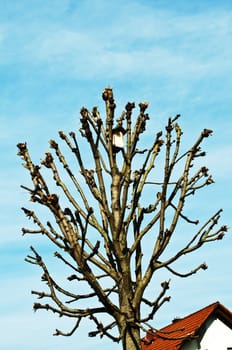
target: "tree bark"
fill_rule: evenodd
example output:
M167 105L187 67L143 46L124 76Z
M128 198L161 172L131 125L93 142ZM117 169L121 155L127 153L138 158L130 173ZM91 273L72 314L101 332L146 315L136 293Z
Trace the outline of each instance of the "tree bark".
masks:
M129 325L127 321L125 325L122 325L120 332L122 333L122 340L123 350L141 350L141 345L140 330L138 326Z

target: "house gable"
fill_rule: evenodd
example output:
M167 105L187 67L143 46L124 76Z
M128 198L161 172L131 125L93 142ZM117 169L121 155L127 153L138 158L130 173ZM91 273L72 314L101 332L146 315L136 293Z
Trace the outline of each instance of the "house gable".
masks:
M174 320L175 322L154 333L150 332L147 335L142 341L142 350L178 350L176 349L187 350L205 349L212 350L209 347L200 347L201 341L204 346L208 338L208 332L212 324L213 330L216 327L219 331L218 335L226 333L228 336L228 343L225 343L227 347L231 347L229 335L232 336L232 313L221 304L217 302L181 319ZM227 350L225 346L222 350ZM215 350L220 350L220 348L215 348ZM216 319L218 322L214 323Z
M205 333L200 343L201 346L200 349L205 350L205 349L212 350L225 350L230 347L232 347L232 330L224 323L219 319L217 318L212 322L210 326Z

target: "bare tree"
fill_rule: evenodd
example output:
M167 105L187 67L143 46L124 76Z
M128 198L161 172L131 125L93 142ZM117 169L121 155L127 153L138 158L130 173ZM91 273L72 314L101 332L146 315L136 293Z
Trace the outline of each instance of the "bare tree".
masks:
M36 302L33 310L43 309L50 310L59 315L74 319L74 327L67 333L57 329L55 335L73 335L83 318L89 318L96 327L88 336L106 336L117 342L121 341L124 350L141 350L140 330L151 328L150 322L159 308L171 298L165 294L169 288L169 280L162 282L158 293L147 293L147 288L155 274L161 269L166 269L172 274L182 277L187 277L208 266L204 263L183 274L175 269L175 262L180 258L200 248L203 244L222 239L227 227L217 225L222 210L218 211L203 224L190 218L183 210L187 200L192 201L195 192L214 182L205 165L194 171L194 160L205 155L201 148L202 141L212 134L212 130L204 129L192 147L182 152L180 143L182 135L182 131L178 123L179 115L169 119L162 140L162 132L157 133L148 148L138 148L150 116L146 113L148 103L139 103L137 117L133 123L132 114L135 107L134 103L127 103L120 117L115 121L115 104L112 89L107 87L102 94L106 109L105 124L96 106L92 111L82 108L80 134L87 141L88 149L80 149L83 138L78 139L73 131L68 136L62 131L58 132L60 137L70 150L74 161L67 161L59 145L54 140L50 140L50 146L54 154L47 152L40 165L36 165L31 159L26 143L18 143L19 155L24 161L24 167L29 171L33 187L21 186L29 192L31 201L47 208L53 219L44 223L34 211L22 208L27 217L32 219L37 228L33 229L23 228L23 234L44 235L59 249L54 256L60 260L73 272L68 278L71 288L59 284L49 271L44 260L32 246L31 253L25 260L42 268L42 281L47 283L46 292L32 291L40 299L49 301L44 303ZM182 246L178 250L168 249L175 235L179 235ZM182 232L183 223L198 227L191 235ZM71 163L78 167L79 174L70 168ZM51 178L55 181L53 188ZM142 141L147 144L147 138ZM51 190L55 187L57 193ZM176 226L180 222L180 229Z

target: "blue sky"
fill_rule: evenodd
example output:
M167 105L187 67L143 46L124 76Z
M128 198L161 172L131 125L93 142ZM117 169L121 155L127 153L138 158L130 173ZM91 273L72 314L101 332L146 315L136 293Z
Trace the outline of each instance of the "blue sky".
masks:
M12 350L16 347L31 350L78 349L87 350L99 344L103 349L120 349L119 345L86 337L87 323L71 338L52 337L52 332L62 324L68 330L68 324L44 312L32 313L33 300L29 290L39 288L39 271L23 261L31 243L46 250L46 242L28 237L22 238L20 228L28 224L19 208L27 205L27 194L20 189L20 184L29 184L26 172L22 169L20 159L16 157L16 143L26 140L37 162L48 148L48 139L57 138L57 130L71 131L79 128L79 110L83 105L91 109L95 104L102 108L101 91L108 85L113 87L119 113L128 101L149 101L150 125L152 130L159 131L165 124L168 117L181 113L181 123L184 133L184 145L189 146L203 128L213 129L215 134L204 143L207 155L204 161L211 171L216 183L205 190L193 206L195 217L206 218L220 208L224 208L221 223L231 226L231 210L232 106L231 98L232 84L232 5L231 1L180 1L130 0L126 1L88 0L27 0L7 1L0 0L0 74L1 78L0 109L1 135L1 219L0 268L1 279L0 304L1 349ZM176 316L183 316L217 300L232 310L231 287L232 283L231 256L231 231L224 240L206 247L185 263L194 265L205 260L210 268L187 280L172 280L171 288L172 301L161 309L154 321L154 326L167 324Z

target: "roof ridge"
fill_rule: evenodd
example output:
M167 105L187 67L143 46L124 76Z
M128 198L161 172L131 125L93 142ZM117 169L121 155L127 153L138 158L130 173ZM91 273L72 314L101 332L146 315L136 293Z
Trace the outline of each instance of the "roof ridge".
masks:
M211 309L213 306L215 310L219 305L222 305L217 301L213 303L203 307L202 308L197 310L198 311L195 311L183 317L180 317L181 320L182 318L182 320L186 318L190 317L197 313L201 313L203 311L207 309Z
M182 321L183 321L188 318L192 317L194 315L202 312L207 309L210 309L211 311L211 312L216 309L219 305L222 306L224 306L218 301L215 302L209 305L202 307L202 308L187 315L182 317L177 317L176 322L176 323L181 320ZM160 331L168 327L174 323L175 322L172 322L163 327L159 329Z

